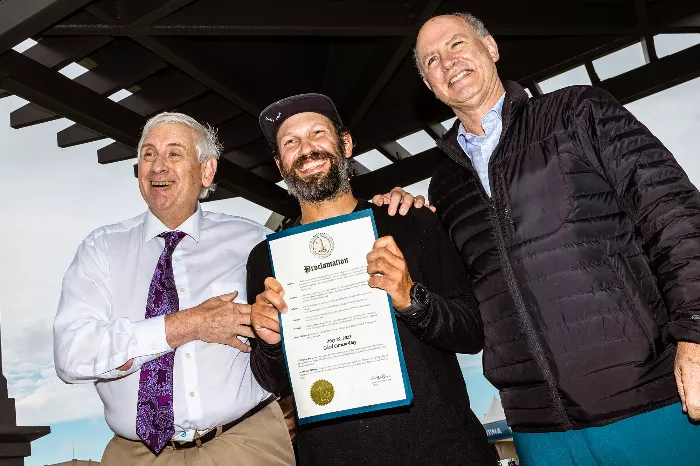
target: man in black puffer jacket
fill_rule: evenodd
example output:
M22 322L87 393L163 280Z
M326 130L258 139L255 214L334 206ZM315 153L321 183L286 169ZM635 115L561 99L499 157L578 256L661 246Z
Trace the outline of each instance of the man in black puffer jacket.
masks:
M683 411L700 419L700 194L670 153L639 121L602 89L585 86L571 87L531 99L517 83L500 81L495 64L499 57L496 43L480 21L467 13L431 18L419 32L415 59L426 85L457 114L458 121L437 144L448 155L433 175L428 195L469 271L475 296L479 302L485 333L483 364L486 377L500 390L503 406L523 465L656 464L700 464L700 428L690 423Z

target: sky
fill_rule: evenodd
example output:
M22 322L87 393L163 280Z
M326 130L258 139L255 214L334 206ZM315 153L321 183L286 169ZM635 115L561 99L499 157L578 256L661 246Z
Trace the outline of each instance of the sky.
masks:
M0 98L0 197L6 200L0 207L0 217L6 219L0 235L0 323L2 331L3 371L8 381L10 396L16 399L18 425L51 425L52 434L32 443L32 455L24 462L29 466L36 466L66 461L72 458L98 460L112 435L104 421L101 403L92 385L66 385L55 376L52 352L52 324L60 294L62 278L82 240L95 228L139 215L145 210L133 172L134 159L103 166L97 163L96 150L112 141L105 140L61 150L56 144L56 133L72 123L65 119L17 130L9 127L9 113L26 103L21 98ZM627 106L675 155L696 185L700 185L700 159L696 156L700 143L700 78L633 103ZM482 377L480 355L459 357L475 414L482 419L497 391ZM643 64L641 46L637 45L594 63L603 79ZM242 198L205 203L204 209L239 215L264 224L270 212ZM700 42L700 35L657 36L657 50L661 56ZM549 92L570 84L589 84L585 71L579 68L540 83L542 91ZM433 143L423 132L398 141L414 154L430 147ZM357 157L367 168L376 169L390 162L374 151ZM415 194L427 194L428 180L406 188Z

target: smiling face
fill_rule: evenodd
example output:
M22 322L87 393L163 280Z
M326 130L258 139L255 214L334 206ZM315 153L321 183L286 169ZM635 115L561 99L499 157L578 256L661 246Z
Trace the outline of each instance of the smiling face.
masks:
M153 213L168 227L175 228L195 212L201 188L211 186L216 168L216 159L211 159L204 163L199 162L194 131L188 125L177 123L165 123L153 127L145 137L139 156L138 169L139 185L142 196Z
M349 134L340 141L334 123L325 116L309 111L291 116L281 125L276 137L276 142L279 153L276 162L290 193L302 203L316 203L329 200L339 195L350 191L348 159L352 152L352 142Z
M424 79L425 84L433 91L437 98L452 108L477 108L490 98L490 93L500 85L495 64L499 58L497 45L492 37L479 38L469 23L458 17L446 15L432 18L420 30L416 44L416 53Z

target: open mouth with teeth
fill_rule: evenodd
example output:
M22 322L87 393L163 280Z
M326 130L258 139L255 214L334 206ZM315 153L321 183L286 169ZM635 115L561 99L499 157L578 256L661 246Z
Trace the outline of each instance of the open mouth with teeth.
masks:
M171 185L175 182L171 181L151 181L151 186L154 187L166 187Z
M452 78L450 80L448 83L448 87L450 87L454 84L459 80L467 76L471 75L473 71L471 70L463 70Z
M309 159L299 167L296 168L297 172L306 175L315 173L323 169L323 167L330 161L326 158L321 159Z

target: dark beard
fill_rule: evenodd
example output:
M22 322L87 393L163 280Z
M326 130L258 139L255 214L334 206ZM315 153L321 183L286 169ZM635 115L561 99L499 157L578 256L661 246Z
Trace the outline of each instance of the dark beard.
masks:
M297 159L289 169L282 167L281 174L288 188L288 192L301 203L319 203L335 199L341 195L350 192L351 187L349 182L350 172L350 164L344 153L344 147L340 146L337 149L339 156L322 150L312 152ZM295 170L310 160L326 160L330 160L330 169L325 173L319 173L308 176L302 179Z

